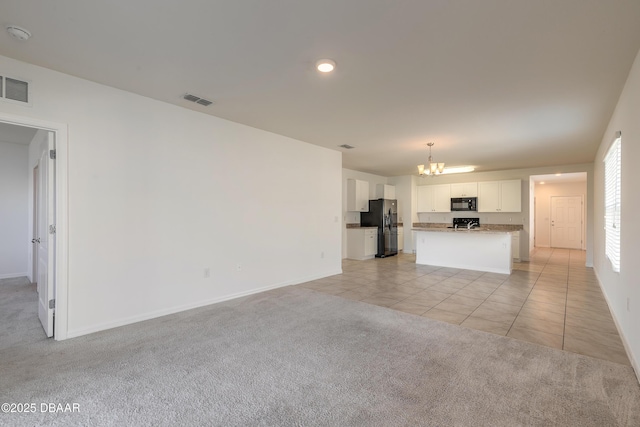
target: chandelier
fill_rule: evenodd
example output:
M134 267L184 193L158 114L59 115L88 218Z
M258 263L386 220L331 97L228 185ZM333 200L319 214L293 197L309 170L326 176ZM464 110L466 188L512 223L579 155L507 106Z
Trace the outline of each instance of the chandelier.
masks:
M435 175L442 174L444 171L445 163L434 162L432 156L432 146L435 144L432 142L426 143L429 147L429 157L428 159L429 163L426 169L424 164L418 166L419 176L431 175Z

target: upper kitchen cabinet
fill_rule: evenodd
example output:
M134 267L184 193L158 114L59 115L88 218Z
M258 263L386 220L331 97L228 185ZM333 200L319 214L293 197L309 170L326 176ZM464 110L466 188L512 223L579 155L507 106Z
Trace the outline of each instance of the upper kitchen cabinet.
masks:
M347 211L360 212L368 212L369 190L369 182L355 179L347 179Z
M521 180L510 180L506 181L490 181L478 183L478 212L521 212Z
M478 182L471 182L469 183L463 183L451 184L451 198L473 197L477 197L478 193Z
M377 184L376 187L376 198L381 199L396 199L395 190L395 186L383 184Z
M429 185L417 187L417 212L451 212L451 188L449 184L443 184L441 185Z

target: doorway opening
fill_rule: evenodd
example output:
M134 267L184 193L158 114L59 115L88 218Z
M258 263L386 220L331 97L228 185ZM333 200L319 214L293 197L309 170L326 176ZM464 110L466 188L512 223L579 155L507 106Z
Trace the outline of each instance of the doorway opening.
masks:
M531 176L533 206L531 234L531 248L562 248L586 250L586 239L587 223L586 210L587 188L587 173L583 172Z
M6 135L13 131L27 135L23 140L14 140L14 144L23 144L21 151L25 158L23 175L29 178L14 186L28 204L27 217L22 217L19 226L18 240L10 247L13 252L24 257L20 261L22 276L37 284L38 302L38 315L46 335L57 340L66 339L68 318L67 307L67 208L67 134L66 125L0 113L0 134Z

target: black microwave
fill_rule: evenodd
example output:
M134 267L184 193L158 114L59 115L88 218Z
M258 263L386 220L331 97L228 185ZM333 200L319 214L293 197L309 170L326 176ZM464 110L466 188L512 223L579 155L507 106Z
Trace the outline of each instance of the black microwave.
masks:
M477 197L472 197L470 198L451 198L451 211L477 211Z

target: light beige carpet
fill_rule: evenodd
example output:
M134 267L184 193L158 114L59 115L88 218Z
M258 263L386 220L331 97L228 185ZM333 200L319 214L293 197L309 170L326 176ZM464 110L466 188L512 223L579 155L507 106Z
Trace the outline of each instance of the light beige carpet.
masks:
M80 413L0 414L0 426L70 425L87 426L160 426L193 425L239 426L267 425L272 426L317 425L334 426L640 426L640 388L630 367L582 356L298 288L287 288L62 342L45 340L37 319L34 287L18 283L0 284L0 402L30 402L79 403Z

